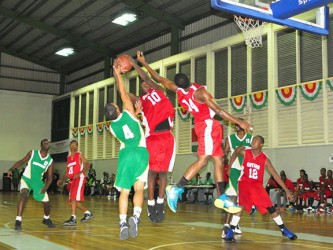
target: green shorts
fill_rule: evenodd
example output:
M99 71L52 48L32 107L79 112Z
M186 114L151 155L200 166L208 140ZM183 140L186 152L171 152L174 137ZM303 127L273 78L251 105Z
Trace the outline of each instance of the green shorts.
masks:
M47 193L41 194L40 192L44 186L44 184L42 180L36 179L31 179L27 178L24 176L22 176L21 180L21 184L20 188L21 190L26 188L27 189L30 191L33 191L33 197L36 201L45 202L49 201L48 195Z
M134 183L139 180L147 184L147 178L149 163L148 165L149 159L149 155L147 149L144 147L129 147L120 150L118 160L118 167L117 171L115 184L116 188L121 189L126 189L130 190Z

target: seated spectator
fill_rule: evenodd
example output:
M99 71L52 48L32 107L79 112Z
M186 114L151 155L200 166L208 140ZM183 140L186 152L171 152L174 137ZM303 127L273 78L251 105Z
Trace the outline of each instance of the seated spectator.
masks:
M333 183L332 170L328 170L327 173L327 177L325 181L325 193L326 197L325 204L327 213L330 214L332 213L333 207L329 208L328 209L327 202L327 198L333 198Z
M187 201L193 203L197 201L198 188L191 188L187 193L186 195ZM191 179L191 181L187 184L190 185L201 185L204 183L201 180L200 174L198 172L195 177Z
M277 209L278 207L281 211L282 210L286 209L287 201L287 199L286 194L284 190L280 188L276 194L276 201L273 201L274 204L277 204ZM286 174L282 173L281 176L281 178L285 184L287 188L291 193L295 193L295 189L294 185L291 180L286 177ZM281 197L283 201L283 205L281 207Z
M302 206L304 207L303 210L303 211L312 212L316 210L312 207L315 206L314 201L319 201L319 198L317 190L315 188L313 181L309 180L307 174L304 174L303 178L304 182L303 183L303 187L300 193L300 197L301 197L303 201ZM306 205L307 203L307 207Z

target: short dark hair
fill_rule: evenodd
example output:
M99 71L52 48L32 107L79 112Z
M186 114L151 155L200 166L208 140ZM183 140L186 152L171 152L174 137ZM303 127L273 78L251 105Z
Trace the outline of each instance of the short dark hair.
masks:
M175 75L174 80L175 84L179 87L185 89L189 87L190 83L188 78L185 74L181 73L179 73Z
M43 139L42 141L41 139L40 145L44 144L42 143L49 140L47 139Z
M260 140L263 145L264 143L264 138L260 135L255 136Z
M117 110L115 105L111 103L107 103L105 106L105 114L106 120L114 120L118 117Z
M78 144L77 140L73 139L72 141L71 139L70 146L72 143L76 143L77 146Z

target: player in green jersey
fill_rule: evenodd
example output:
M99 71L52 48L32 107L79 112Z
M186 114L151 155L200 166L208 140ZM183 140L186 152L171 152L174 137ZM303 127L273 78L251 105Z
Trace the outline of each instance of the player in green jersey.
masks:
M41 140L41 150L33 150L29 151L25 157L18 161L10 168L8 172L8 176L11 176L13 171L18 168L22 165L27 162L27 166L21 179L20 188L21 194L17 209L17 213L15 225L15 230L22 230L21 221L22 223L22 216L25 204L30 191L33 191L33 198L37 201L42 202L44 207L44 218L42 223L46 225L50 228L54 228L55 226L50 219L50 205L48 196L47 191L52 182L53 170L54 164L53 160L48 153L50 142L46 139ZM43 181L43 176L46 172L46 182Z
M110 131L121 143L118 160L118 167L116 176L115 187L121 191L119 199L120 236L120 240L126 240L129 236L132 238L136 238L138 234L138 226L142 209L143 201L143 193L147 180L149 156L146 147L145 137L139 121L136 117L136 113L131 100L125 88L120 69L117 59L114 64L113 69L117 89L121 97L123 104L123 112L120 112L119 108L116 104L107 103L105 107L105 115L107 120L111 120ZM134 190L135 192L133 200L134 206L133 216L128 219L128 225L127 222L128 198L132 186L134 186ZM138 113L141 107L140 103L136 103Z

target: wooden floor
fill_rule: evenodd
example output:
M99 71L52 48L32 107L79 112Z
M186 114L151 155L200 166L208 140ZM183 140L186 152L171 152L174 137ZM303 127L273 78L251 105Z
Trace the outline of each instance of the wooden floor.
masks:
M333 215L319 214L299 214L287 212L282 212L282 217L287 227L298 235L298 240L292 241L282 236L278 228L269 215L262 215L257 213L253 216L244 213L240 224L243 232L241 236L236 236L237 243L227 243L221 240L221 231L224 214L212 205L197 205L180 203L177 213L173 213L166 207L166 220L158 224L151 224L147 219L146 204L139 225L139 234L137 239L130 239L126 241L119 241L118 201L110 200L104 197L87 197L85 204L94 214L95 218L84 224L78 221L77 227L66 227L61 224L70 217L70 209L67 204L67 196L60 194L49 194L52 206L51 218L57 227L51 230L42 224L43 209L41 204L35 201L30 196L23 215L22 232L13 230L16 213L16 206L19 194L15 192L0 192L0 220L2 225L0 235L0 249L45 249L49 250L76 249L160 249L164 250L171 249L203 249L256 250L265 249L276 250L303 249L301 250L333 249ZM77 215L79 220L82 216L81 211Z

